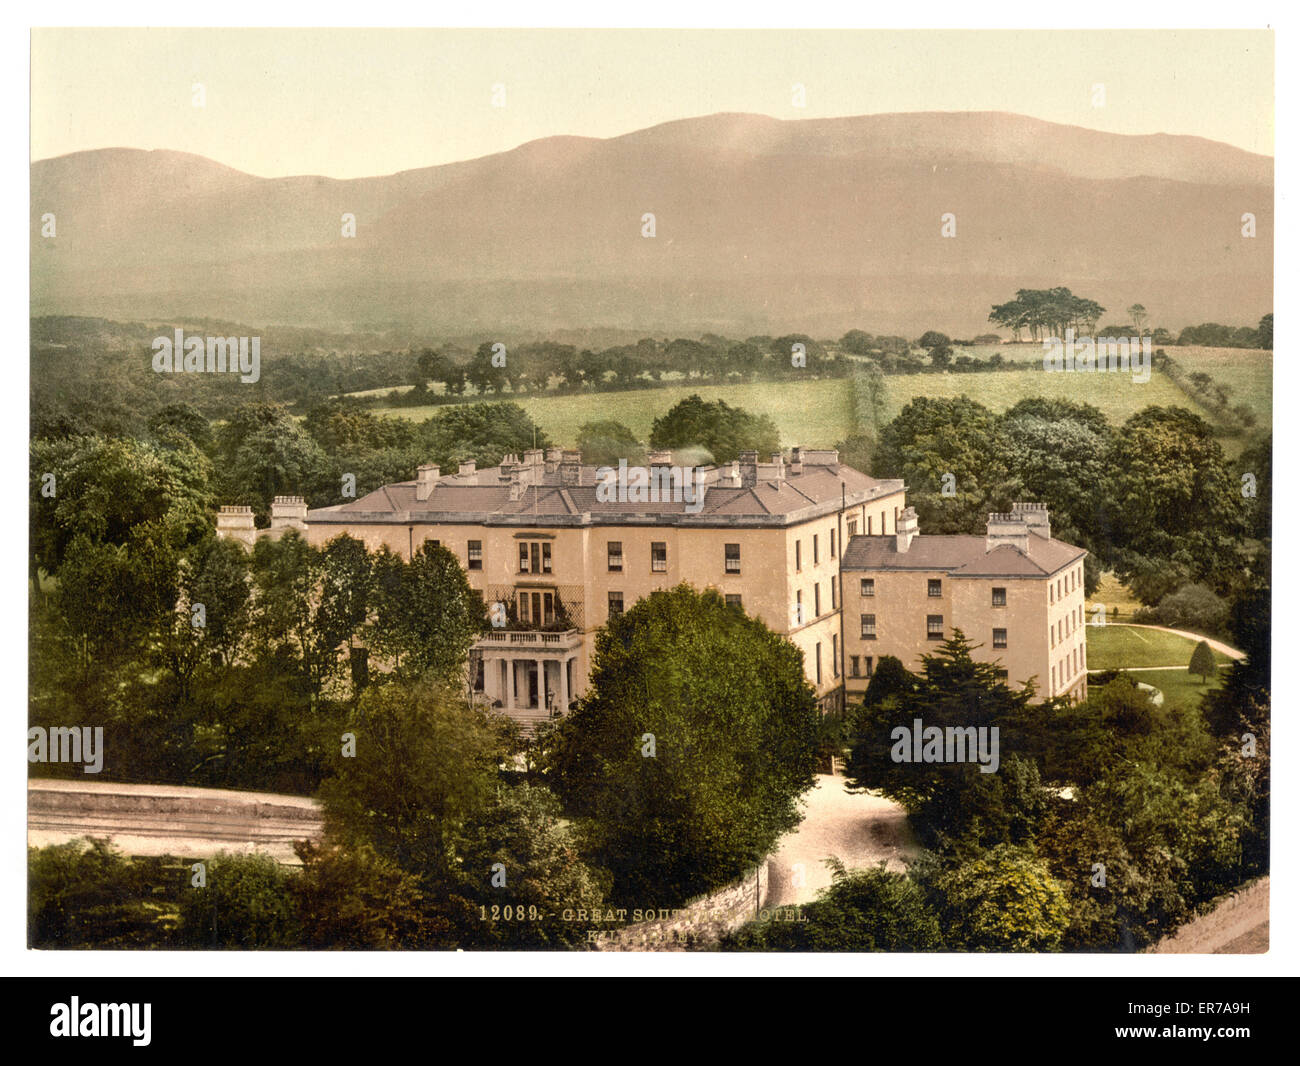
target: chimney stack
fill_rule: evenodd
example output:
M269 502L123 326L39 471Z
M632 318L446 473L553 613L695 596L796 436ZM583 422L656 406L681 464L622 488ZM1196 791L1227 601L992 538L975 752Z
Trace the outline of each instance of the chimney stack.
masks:
M548 476L557 474L563 457L563 450L557 447L552 447L545 450L545 471Z
M509 486L509 497L511 501L518 501L523 497L525 486L523 472L519 467L514 467L511 471Z
M476 473L476 460L460 461L458 468L458 474L462 476L467 475L472 475Z
M986 552L990 552L1001 546L1011 546L1022 554L1028 554L1029 527L1022 515L1014 513L989 513L986 531Z
M909 550L911 542L919 533L918 518L914 507L909 506L902 511L896 523L895 547L896 553L903 554Z
M1021 517L1030 531L1044 538L1050 539L1050 518L1047 505L1038 503L1013 503L1013 514Z
M757 483L758 475L758 453L754 450L747 450L739 453L738 461L742 486L751 487Z
M217 536L224 539L233 539L250 546L254 543L256 536L254 516L252 506L224 505L219 508L216 526Z
M578 485L581 479L582 459L580 450L565 450L561 453L559 464L560 481L562 485Z
M802 474L803 470L803 462L802 449L798 446L794 446L791 451L791 458L789 471L792 476L798 476Z
M300 496L276 496L273 500L271 511L271 523L270 528L274 530L291 528L303 531L307 530L306 519L308 508L304 498Z
M440 477L440 466L432 464L424 464L417 467L416 496L417 501L424 502L430 498L434 487Z

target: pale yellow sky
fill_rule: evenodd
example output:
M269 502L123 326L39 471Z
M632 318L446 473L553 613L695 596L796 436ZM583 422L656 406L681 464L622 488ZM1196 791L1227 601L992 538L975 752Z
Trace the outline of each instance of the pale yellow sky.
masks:
M1273 152L1273 34L1266 31L759 31L45 29L32 32L32 159L103 147L162 148L193 152L256 175L320 174L340 178L374 175L481 156L550 135L613 136L669 120L723 111L755 112L779 118L808 118L902 111L1001 110L1118 133L1172 133L1205 137L1271 156ZM792 85L805 85L806 107L792 106ZM203 83L206 106L193 107L191 86ZM493 86L505 85L505 107L492 107ZM1093 85L1105 85L1105 106L1093 107Z

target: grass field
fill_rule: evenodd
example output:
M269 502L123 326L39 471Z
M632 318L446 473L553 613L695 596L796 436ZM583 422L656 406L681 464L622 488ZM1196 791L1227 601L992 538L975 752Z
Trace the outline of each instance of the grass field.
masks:
M841 380L818 380L791 384L771 382L722 386L668 386L655 389L560 396L523 396L517 401L558 446L574 446L582 423L611 419L624 423L642 441L648 440L653 419L667 412L677 402L695 393L707 401L720 399L755 414L766 414L774 418L783 446L832 447L852 431L852 415L848 383ZM422 420L429 418L442 408L435 406L405 408L378 408L375 413Z
M1158 630L1134 628L1117 625L1095 626L1089 625L1087 631L1087 661L1089 670L1129 669L1135 670L1152 667L1185 666L1189 663L1197 641ZM1216 651L1215 657L1220 666L1228 664L1231 659Z
M1220 681L1212 679L1208 685L1202 685L1200 677L1189 675L1186 671L1134 670L1129 674L1136 682L1149 684L1163 692L1165 697L1163 704L1165 708L1180 706L1192 708L1198 707L1202 698L1206 693L1219 687Z
M1094 616L1095 606L1100 605L1105 608L1107 618L1109 621L1113 610L1118 609L1117 621L1131 621L1133 612L1143 606L1133 595L1128 588L1120 582L1113 572L1103 572L1097 591L1087 599L1087 616L1090 621Z
M642 440L648 439L652 421L686 396L697 393L706 400L720 399L756 414L769 414L777 424L783 446L831 447L854 431L849 384L846 380L816 380L803 383L769 382L735 385L670 385L650 390L572 395L521 396L517 401L559 446L573 446L582 423L608 418L624 423ZM885 419L892 419L915 396L954 398L964 394L999 413L1026 397L1064 398L1094 404L1116 425L1146 406L1175 404L1188 407L1205 417L1207 413L1159 373L1145 384L1135 384L1130 377L1117 374L1045 373L1041 371L1003 371L972 374L936 374L892 375L886 378ZM438 405L414 407L377 407L377 414L425 420L441 409Z

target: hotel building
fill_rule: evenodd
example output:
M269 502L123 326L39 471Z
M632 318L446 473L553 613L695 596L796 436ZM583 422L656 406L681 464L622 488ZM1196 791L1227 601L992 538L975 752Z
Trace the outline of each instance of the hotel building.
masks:
M580 452L554 449L507 456L493 468L463 462L454 474L422 465L413 481L387 485L355 501L309 511L300 497L277 497L269 531L254 530L251 509L222 507L217 532L246 542L295 527L315 546L345 532L375 550L384 545L407 559L428 539L455 553L495 624L471 651L470 679L486 700L527 725L563 711L585 690L596 629L652 591L684 583L716 592L794 643L803 652L806 676L825 710L861 695L880 654L896 654L910 667L955 625L984 646L977 654L1002 660L1014 681L1037 675L1040 693L1083 693L1081 550L1050 539L1045 510L1022 504L1011 515L991 516L987 537L929 537L918 534L902 480L872 478L840 462L837 451L794 448L763 463L750 451L731 464L682 470L661 452L623 476L582 462Z

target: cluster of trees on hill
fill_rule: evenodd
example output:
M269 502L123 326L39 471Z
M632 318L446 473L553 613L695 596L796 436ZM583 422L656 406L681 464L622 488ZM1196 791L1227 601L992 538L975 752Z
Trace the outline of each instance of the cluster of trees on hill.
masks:
M992 307L988 321L1011 330L1017 342L1026 331L1032 340L1037 341L1049 336L1064 337L1066 329L1072 329L1078 336L1093 332L1105 309L1093 300L1076 296L1066 287L1056 287L1048 290L1018 289L1015 299Z

